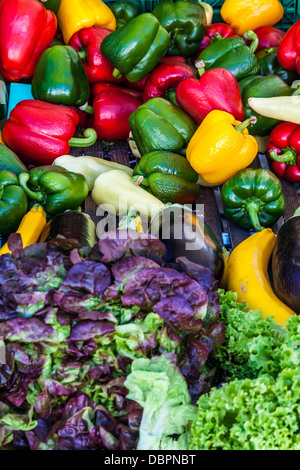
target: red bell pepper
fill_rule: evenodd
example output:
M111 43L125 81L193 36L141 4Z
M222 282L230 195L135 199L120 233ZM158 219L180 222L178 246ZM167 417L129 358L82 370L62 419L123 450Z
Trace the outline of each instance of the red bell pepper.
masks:
M205 34L196 53L193 56L196 60L200 54L205 48L209 46L214 39L215 35L219 35L223 37L224 38L235 36L237 36L233 30L228 24L222 23L214 23L212 24L207 26L206 29Z
M9 118L5 123L3 128L2 135L5 144L18 155L23 162L30 163L36 165L45 165L52 164L57 157L70 152L70 146L77 147L86 147L94 144L97 139L96 132L92 129L85 129L83 138L79 138L73 137L79 122L79 116L77 112L68 107L63 106L37 100L22 100L11 111Z
M233 74L228 70L221 68L217 68L206 71L198 80L194 78L187 79L178 84L175 97L178 104L185 112L191 116L198 125L203 121L207 114L213 110L220 110L225 111L231 114L238 120L243 120L244 116L244 110L238 83Z
M275 47L278 47L282 40L285 34L286 33L282 30L273 26L263 26L254 30L254 32L257 36L259 41L258 46L256 50L256 52L263 49ZM251 42L250 40L249 43Z
M272 169L278 176L283 178L292 183L300 183L300 125L288 122L282 122L273 129L270 134L267 145L267 154L272 161Z
M143 93L143 101L145 102L152 98L157 97L166 97L171 90L175 90L179 83L189 78L196 78L196 75L193 69L187 64L179 61L173 60L169 60L161 63L151 72L145 84L145 87Z
M6 80L11 82L15 82L32 77L36 66L40 57L45 49L49 47L56 33L57 27L57 20L55 15L52 11L48 10L39 2L35 0L4 0L0 2L0 70Z
M143 78L143 79L138 82L133 83L126 80L122 84L123 86L143 92L146 82L149 77L150 73ZM164 56L160 61L160 63L171 61L175 60L179 62L186 63L186 59L184 57L180 56Z
M104 90L108 90L107 89L120 91L120 90L124 93L128 94L130 96L134 97L139 100L142 101L142 94L140 91L119 86L111 83L99 82L94 84L91 87L91 94L93 98Z
M100 83L93 86L93 114L88 121L88 123L97 133L98 139L111 141L124 140L128 138L130 132L129 119L130 114L136 110L142 103L142 96L139 92L111 84Z
M117 80L113 75L114 66L109 61L106 57L104 57L100 51L101 44L104 38L113 31L109 29L100 27L87 27L89 28L84 28L74 33L70 40L68 45L78 51L83 63L89 83L92 84L100 81L116 83L124 81L126 77L122 77Z
M279 64L283 67L288 70L292 70L296 71L300 74L300 19L295 22L285 34L278 48L277 53L277 57Z

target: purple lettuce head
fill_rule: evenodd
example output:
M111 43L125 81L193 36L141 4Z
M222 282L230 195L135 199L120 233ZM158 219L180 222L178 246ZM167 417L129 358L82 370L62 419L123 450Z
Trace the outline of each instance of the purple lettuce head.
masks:
M132 254L139 256L143 256L155 259L159 262L161 260L165 257L167 251L165 245L157 238L149 234L136 232L132 230L118 230L105 233L99 241L99 250L102 255L102 263L113 263L124 257L125 255Z
M201 318L205 317L207 301L207 294L197 281L191 279L188 275L169 268L152 268L139 271L132 276L128 281L125 286L122 302L124 306L136 305L144 309L152 309L156 304L162 300L175 296L183 297L189 304L193 310L195 317Z

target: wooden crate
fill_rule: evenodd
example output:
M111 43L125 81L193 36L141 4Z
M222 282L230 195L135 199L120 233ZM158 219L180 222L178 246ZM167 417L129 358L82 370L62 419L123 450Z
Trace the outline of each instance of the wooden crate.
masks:
M233 223L228 221L224 215L220 194L220 188L213 189L205 187L201 187L196 204L204 204L204 212L205 222L211 227L220 243L228 249L232 249L249 236L252 232L240 228ZM127 141L122 141L111 143L97 141L94 146L83 149L78 148L72 150L72 155L76 156L89 155L110 160L133 167L136 163L136 158L132 155ZM284 180L281 180L283 191L286 201L286 208L284 214L272 229L276 234L280 227L285 220L292 216L300 204L300 185L295 184L291 184ZM97 207L89 194L84 204L83 210L90 215L96 224L99 222L96 212ZM250 166L254 168L269 168L267 157L264 153L259 153L254 161Z

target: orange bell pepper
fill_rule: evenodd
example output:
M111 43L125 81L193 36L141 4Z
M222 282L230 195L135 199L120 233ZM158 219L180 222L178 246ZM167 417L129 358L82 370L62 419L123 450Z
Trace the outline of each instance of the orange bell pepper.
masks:
M259 27L264 26L273 26L281 20L284 14L284 10L282 5L279 0L225 0L221 8L221 16L224 21L232 27L236 34L243 35L248 30L254 30Z

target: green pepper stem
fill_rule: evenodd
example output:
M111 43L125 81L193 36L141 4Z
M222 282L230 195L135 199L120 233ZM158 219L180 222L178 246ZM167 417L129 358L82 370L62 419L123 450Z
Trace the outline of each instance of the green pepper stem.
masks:
M251 124L255 124L257 122L257 118L255 116L251 116L251 117L242 122L237 126L235 128L237 131L242 132Z
M298 95L300 94L300 84L299 80L295 80L291 85L292 93L293 96Z
M140 175L137 175L132 177L133 182L139 186L141 185L144 179L144 176Z
M77 52L79 56L83 63L84 62L85 62L87 58L87 53L85 49L82 49L78 51Z
M295 212L293 216L294 217L300 216L300 207L298 207Z
M265 228L260 224L258 215L259 207L257 203L253 201L252 201L248 203L247 203L246 207L252 224L256 231L261 231Z
M114 68L113 73L113 77L117 79L122 77L124 75L116 68Z
M44 194L40 191L33 191L28 188L27 184L30 178L30 177L29 173L20 173L18 177L20 186L23 188L26 193L30 198L39 202L42 202L44 198Z
M249 47L252 52L254 53L257 49L259 42L258 36L251 30L249 30L245 32L244 37L247 40L251 40L251 43Z
M202 60L196 60L195 62L195 66L197 70L197 72L200 78L205 72L205 62Z
M270 47L263 50L267 53L271 53L275 51L277 49L274 47Z
M224 39L224 37L219 33L215 33L215 34L211 39L211 43L213 43Z
M84 109L85 112L89 114L94 115L94 110L93 106L89 105Z
M269 153L269 157L273 160L280 163L284 163L293 165L296 164L297 156L296 152L289 148L285 150L285 152L279 155L277 153L275 150L270 150Z
M87 147L92 145L96 142L97 138L97 133L94 129L90 128L88 128L84 130L83 137L72 137L68 142L71 147Z

